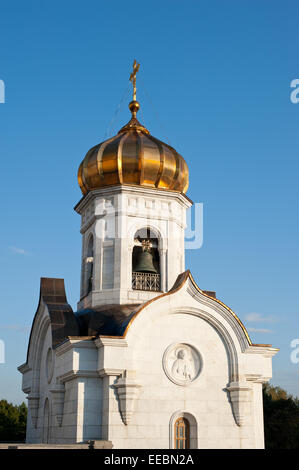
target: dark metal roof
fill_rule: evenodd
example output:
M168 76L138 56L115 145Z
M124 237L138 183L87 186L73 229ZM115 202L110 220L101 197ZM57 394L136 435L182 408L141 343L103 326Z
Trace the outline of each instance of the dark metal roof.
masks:
M80 336L96 336L100 335L115 336L122 336L125 330L127 325L134 314L137 311L141 304L132 304L118 305L114 304L112 305L106 305L94 308L85 309L77 312L75 315L79 325Z
M51 323L52 337L52 347L56 346L66 339L69 335L79 335L79 328L77 320L73 312L72 307L68 304L65 291L64 283L64 279L52 278L41 278L40 283L40 294L38 306L33 322L31 330L27 353L27 363L28 361L29 349L31 344L32 334L41 302L42 300L48 309Z
M27 362L32 334L41 301L45 303L48 309L51 323L52 337L52 348L56 347L69 337L96 337L101 335L108 336L123 336L130 321L143 307L162 296L168 295L179 289L190 275L189 270L179 275L172 289L167 293L160 295L148 302L137 304L125 304L121 305L113 304L84 309L74 313L67 301L63 279L49 278L41 278L40 289L40 296L38 308L34 318L29 341L27 356ZM217 301L215 292L211 291L200 291L202 292Z

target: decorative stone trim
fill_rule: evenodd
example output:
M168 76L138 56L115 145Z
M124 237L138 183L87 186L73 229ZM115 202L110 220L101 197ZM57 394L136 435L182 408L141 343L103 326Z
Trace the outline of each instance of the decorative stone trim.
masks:
M23 374L24 374L32 370L32 368L27 364L29 363L26 363L22 364L22 365L18 367L18 370Z
M261 375L263 374L245 374L246 381L250 382L259 383L264 383L268 382L271 378L272 377Z
M80 233L83 234L91 227L95 220L100 218L94 215L93 216L81 225Z
M123 374L123 369L104 368L97 371L99 376L100 377L102 378L106 376L119 376Z
M244 352L247 354L259 354L265 356L263 357L272 358L279 350L279 349L271 347L272 346L260 346L250 345Z
M228 307L223 304L222 305L218 299L213 299L205 294L198 288L189 280L187 288L187 292L196 300L200 303L210 308L222 317L227 324L231 327L239 342L242 352L249 348L250 344L249 343L250 339L246 337L245 329L241 325L237 317Z
M185 207L189 208L193 203L186 195L176 191L166 190L162 188L149 188L149 189L142 187L130 185L122 185L117 185L99 189L91 191L81 198L74 208L77 213L81 214L87 206L89 204L90 200L94 200L96 198L106 198L113 195L121 193L122 194L130 194L128 195L136 194L136 197L141 196L148 196L153 197L153 191L155 194L159 193L159 197L165 199L167 202L170 198L174 198L178 201Z
M237 425L242 426L245 421L245 413L249 403L250 399L249 392L251 391L251 387L245 382L241 383L242 382L231 382L226 389L229 392L233 414Z
M227 351L229 359L229 381L234 382L239 380L239 367L238 354L233 339L223 323L211 314L202 309L191 307L186 308L184 307L180 307L172 310L172 314L179 314L183 313L195 315L201 318L208 322L216 329L223 340L226 346Z
M136 371L125 371L123 376L119 378L114 386L117 392L119 400L119 407L121 416L123 421L125 425L128 425L133 415L136 399L138 398L141 386L135 382Z
M82 370L77 370L73 369L65 373L58 377L56 378L58 379L63 383L74 379L75 378L81 377L86 378L97 378L99 374L95 371L91 370L86 370L80 369Z
M32 393L27 396L28 401L28 407L30 410L31 420L34 428L38 427L37 426L38 413L39 405L39 399L40 399L39 395L35 393Z
M127 347L128 345L127 341L125 339L114 337L109 337L101 336L95 340L95 344L97 348L100 348L106 346L123 347Z
M80 338L82 339L69 339L62 343L58 346L56 347L55 352L58 357L64 354L70 350L77 348L85 348L94 349L95 347L94 341L90 337L86 337L86 339L84 339L85 337Z

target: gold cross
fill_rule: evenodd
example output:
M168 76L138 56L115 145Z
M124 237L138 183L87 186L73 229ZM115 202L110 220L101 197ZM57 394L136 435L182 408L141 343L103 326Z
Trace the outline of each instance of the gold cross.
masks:
M139 69L140 65L135 59L133 65L133 70L130 76L130 80L133 84L133 101L136 101L136 75Z

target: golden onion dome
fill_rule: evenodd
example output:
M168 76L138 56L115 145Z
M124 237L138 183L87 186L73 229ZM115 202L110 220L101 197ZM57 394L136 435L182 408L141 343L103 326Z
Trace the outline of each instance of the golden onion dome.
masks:
M93 190L109 186L122 184L135 185L150 188L159 188L187 193L189 174L188 167L184 159L174 148L150 135L149 131L139 123L135 115L140 107L138 101L134 100L128 105L132 113L132 118L125 126L121 128L117 135L95 146L89 150L80 165L78 172L78 180L81 190L84 195Z

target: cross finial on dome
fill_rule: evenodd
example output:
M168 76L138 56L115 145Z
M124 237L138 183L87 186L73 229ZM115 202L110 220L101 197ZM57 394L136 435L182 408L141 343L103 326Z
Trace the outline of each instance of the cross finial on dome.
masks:
M137 92L136 83L136 75L139 69L140 65L135 59L133 65L133 70L130 76L130 81L132 82L133 86L133 100L129 103L129 108L132 114L132 118L136 120L136 115L140 107L139 103L136 99L136 90Z
M139 69L140 65L135 58L133 65L133 70L130 76L130 81L132 82L133 86L133 101L136 101L136 90L137 92L136 83L136 75Z

